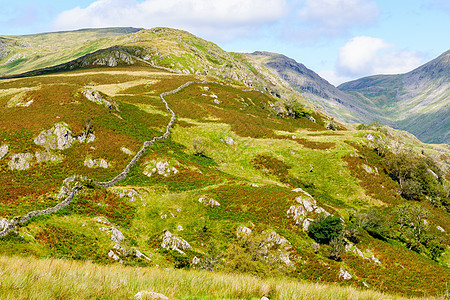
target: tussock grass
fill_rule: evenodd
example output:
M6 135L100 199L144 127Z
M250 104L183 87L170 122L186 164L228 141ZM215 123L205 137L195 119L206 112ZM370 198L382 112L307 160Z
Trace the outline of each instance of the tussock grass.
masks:
M265 280L246 275L227 274L202 271L187 271L170 269L125 267L121 265L102 266L86 262L67 261L56 259L43 259L10 257L2 256L0 260L0 271L1 275L0 294L2 299L132 299L135 294L143 290L159 292L167 296L171 299L260 299L264 294L273 299L406 299L398 296L385 294L374 291L357 289L352 287L303 282L285 279L269 279Z

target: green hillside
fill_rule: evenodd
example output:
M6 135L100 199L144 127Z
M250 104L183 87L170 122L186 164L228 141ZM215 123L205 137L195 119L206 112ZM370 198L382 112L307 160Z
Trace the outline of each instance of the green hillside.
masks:
M79 268L97 268L103 264L102 272L124 272L123 279L107 279L115 281L125 280L125 272L154 272L148 267L187 269L170 279L175 286L178 278L207 277L199 270L222 273L213 276L236 276L236 284L245 286L245 281L258 281L252 291L208 297L204 289L188 298L188 289L168 295L178 299L243 298L261 297L261 280L267 280L276 287L267 295L273 299L289 299L283 291L306 281L315 284L333 283L370 290L361 292L361 298L378 299L381 292L408 297L434 297L444 295L450 281L448 239L449 223L448 147L423 144L411 135L375 124L356 130L317 110L268 69L242 55L225 52L217 46L183 31L156 28L127 34L129 29L58 33L62 40L77 34L79 40L65 50L71 57L56 59L57 53L48 53L38 69L19 63L16 69L3 71L6 79L0 80L0 231L0 251L3 261L21 261L15 256L45 258L33 261L37 266L51 258L77 261ZM332 299L335 292L344 299L352 296L327 285ZM0 273L11 274L6 262L1 262ZM126 287L125 298L142 289ZM88 49L83 39L90 39L98 48ZM27 297L12 291L10 297ZM31 36L13 38L26 41ZM115 32L123 35L105 38ZM87 296L101 298L100 293Z

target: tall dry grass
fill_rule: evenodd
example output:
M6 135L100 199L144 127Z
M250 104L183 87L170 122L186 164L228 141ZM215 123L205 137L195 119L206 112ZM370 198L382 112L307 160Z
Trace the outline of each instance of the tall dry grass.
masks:
M205 271L164 269L158 268L140 268L117 265L101 266L89 262L71 261L55 259L38 259L30 257L9 257L1 256L0 261L0 299L133 299L134 294L144 290L161 293L172 299L260 299L264 294L273 299L403 299L402 297L384 294L369 290L361 290L354 287L301 282L287 279L262 279L246 275L214 273Z

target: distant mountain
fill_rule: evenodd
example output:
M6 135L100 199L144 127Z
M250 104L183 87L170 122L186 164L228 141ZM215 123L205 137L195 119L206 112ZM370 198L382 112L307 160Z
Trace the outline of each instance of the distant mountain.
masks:
M302 94L302 96L328 113L342 120L349 122L358 122L370 120L373 112L355 104L355 99L353 96L341 91L313 71L309 69L302 64L297 62L293 59L280 54L259 51L248 55L251 59L259 61L274 72L294 89Z
M435 143L449 143L450 89L450 72L449 61L450 51L447 51L436 59L408 73L399 75L380 75L367 77L342 84L337 88L300 63L283 55L266 52L256 52L247 55L252 59L259 61L274 72L295 90L301 93L303 97L318 106L327 113L337 118L350 123L370 123L376 120L393 127L411 132L424 142Z
M341 91L355 96L359 101L354 104L367 109L372 108L378 113L373 115L373 121L378 117L380 121L390 126L411 132L424 142L435 143L450 143L450 50L449 50L433 60L406 74L370 76L343 84L338 87Z

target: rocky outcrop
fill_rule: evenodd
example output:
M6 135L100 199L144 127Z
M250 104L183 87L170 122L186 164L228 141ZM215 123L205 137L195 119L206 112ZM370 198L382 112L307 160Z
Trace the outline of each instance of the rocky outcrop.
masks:
M212 208L218 206L220 206L220 203L213 199L206 196L203 196L198 199L198 200L200 203L206 206L208 206Z
M20 153L12 155L11 159L8 163L8 168L11 170L25 170L30 168L32 164L33 156L34 158L33 154L29 153Z
M112 224L106 217L101 216L93 219L98 223L106 226L98 228L101 231L103 231L110 235L111 239L115 244L112 249L108 253L108 257L113 259L122 263L123 262L122 258L127 257L133 257L149 261L151 261L147 256L138 250L134 247L127 250L124 244L126 238L123 233Z
M60 150L64 150L70 147L75 140L69 127L67 123L63 122L54 125L51 129L42 131L34 140L34 143L47 149Z
M82 91L82 93L88 100L100 105L103 105L107 107L112 110L119 111L119 107L117 103L117 102L110 97L104 96L99 92L95 90L91 89L87 89L87 90Z
M178 252L184 255L187 254L182 250L191 249L192 249L191 245L186 241L182 238L178 237L174 235L169 231L168 230L164 230L164 232L162 236L161 237L162 240L161 247L168 250L173 250Z

